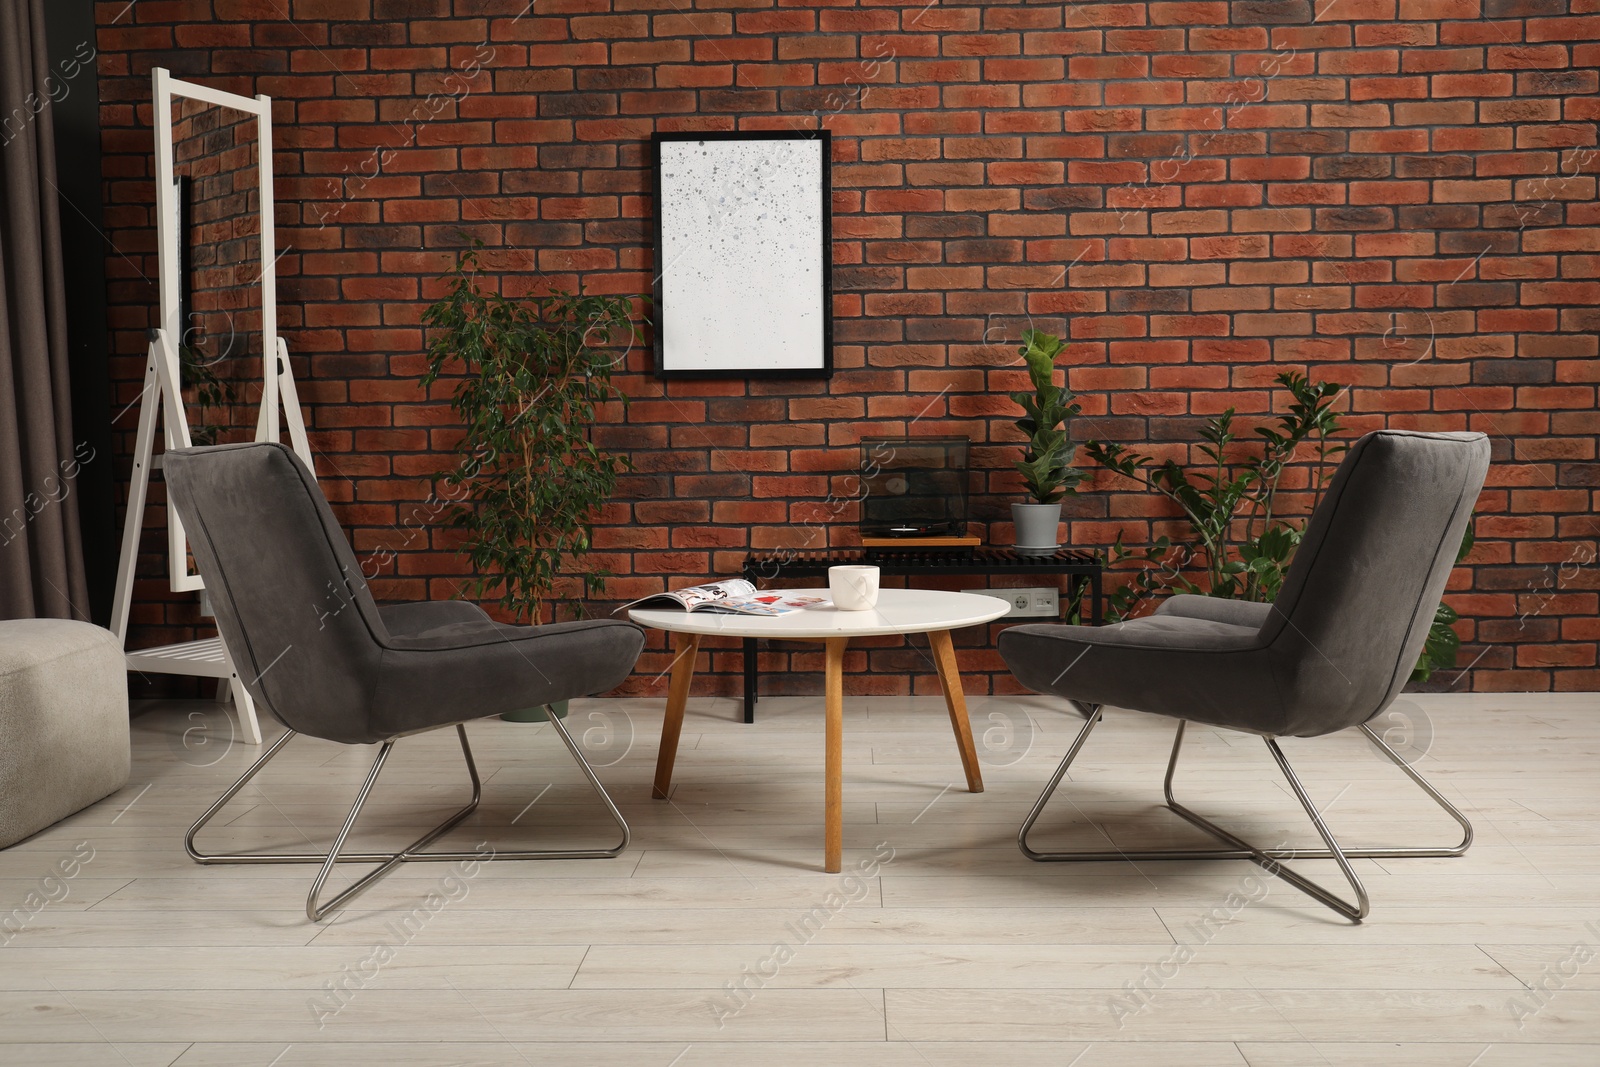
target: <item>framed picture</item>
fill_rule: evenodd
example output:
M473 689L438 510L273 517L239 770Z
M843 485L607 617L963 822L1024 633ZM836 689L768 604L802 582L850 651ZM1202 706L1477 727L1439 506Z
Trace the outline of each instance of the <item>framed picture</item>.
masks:
M654 350L656 374L662 378L782 378L829 377L832 373L830 139L828 130L655 134L655 311Z

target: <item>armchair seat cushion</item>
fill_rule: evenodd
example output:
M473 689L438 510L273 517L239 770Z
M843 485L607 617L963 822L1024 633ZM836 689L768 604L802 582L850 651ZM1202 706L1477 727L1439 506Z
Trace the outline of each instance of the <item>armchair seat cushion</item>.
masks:
M606 691L626 680L643 646L643 631L631 623L611 620L592 620L527 627L495 623L486 617L479 621L455 622L407 636L389 635L385 641L380 680L372 705L372 729L386 736L397 736L450 723L506 713Z
M1000 633L999 650L1016 679L1031 690L1062 696L1081 703L1127 708L1265 734L1281 733L1286 725L1268 664L1259 628L1171 614L1156 615L1101 627L1042 624L1017 625Z
M1155 613L1156 617L1169 616L1207 620L1258 629L1264 626L1273 610L1273 604L1234 600L1195 594L1177 594L1162 602Z

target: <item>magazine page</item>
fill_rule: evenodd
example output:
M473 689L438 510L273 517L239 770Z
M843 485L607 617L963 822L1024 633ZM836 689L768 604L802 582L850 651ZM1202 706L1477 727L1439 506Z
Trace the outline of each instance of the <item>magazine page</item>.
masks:
M799 590L768 590L726 599L703 606L703 610L712 613L727 613L764 616L781 616L804 610L833 607L826 590L816 589Z
M753 583L742 579L729 579L662 593L652 594L624 604L613 610L612 614L634 607L664 608L676 605L690 611L709 604L753 594L755 590Z
M752 594L756 591L753 583L740 579L730 579L687 588L668 594L679 600L689 612L708 605L723 603L732 599Z

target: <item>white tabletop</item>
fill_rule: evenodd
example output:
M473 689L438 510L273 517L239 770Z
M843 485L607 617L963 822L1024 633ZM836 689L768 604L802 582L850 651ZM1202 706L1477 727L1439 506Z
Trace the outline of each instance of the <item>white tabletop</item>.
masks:
M833 607L811 608L776 617L653 609L632 609L628 617L639 625L668 631L710 635L780 639L813 639L919 633L952 629L990 622L1007 614L1010 604L995 597L936 590L891 588L880 590L877 607L862 611L841 611Z

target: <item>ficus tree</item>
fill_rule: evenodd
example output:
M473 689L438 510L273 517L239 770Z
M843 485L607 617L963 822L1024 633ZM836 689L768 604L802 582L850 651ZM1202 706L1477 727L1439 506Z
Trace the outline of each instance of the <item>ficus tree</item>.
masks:
M611 373L639 335L629 301L620 297L561 293L514 299L484 286L476 248L462 253L447 276L448 294L425 311L423 321L430 332L425 389L447 373L460 375L451 403L466 431L457 449L459 464L442 478L458 502L446 512L445 522L466 532L464 552L474 567L469 590L480 599L493 598L517 618L541 621L545 602L577 608L576 598L556 596L559 578L577 569L579 559L592 548L593 516L615 491L618 475L631 467L628 457L604 451L595 444L590 431L602 404L628 402ZM583 589L589 596L604 590L605 571L581 570Z

